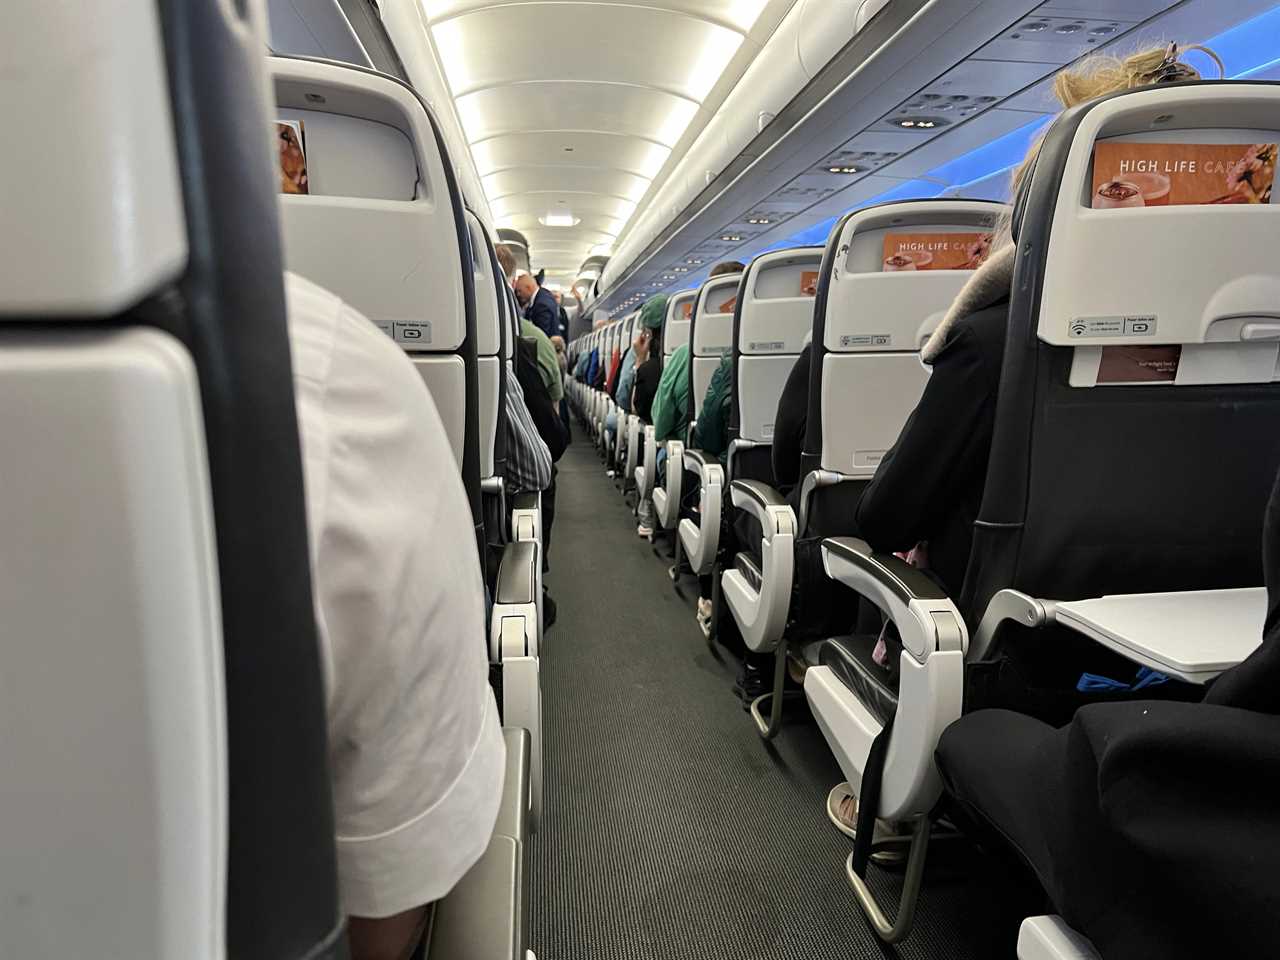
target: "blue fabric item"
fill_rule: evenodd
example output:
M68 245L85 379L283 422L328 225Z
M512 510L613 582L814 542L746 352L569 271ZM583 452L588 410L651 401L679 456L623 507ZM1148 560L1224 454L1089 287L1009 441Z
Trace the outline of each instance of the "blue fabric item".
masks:
M1168 676L1143 666L1138 671L1133 682L1128 683L1091 673L1083 673L1079 679L1076 688L1078 692L1131 691L1135 691L1167 682Z
M619 408L628 413L630 412L631 398L634 385L636 365L635 350L629 348L623 360L615 397L615 401Z
M1136 680L1133 686L1133 690L1139 690L1151 686L1162 684L1168 681L1169 677L1164 674L1147 667L1142 667L1138 672Z
M600 356L599 353L599 348L595 348L591 351L587 371L587 378L586 383L589 385L594 384L598 374Z

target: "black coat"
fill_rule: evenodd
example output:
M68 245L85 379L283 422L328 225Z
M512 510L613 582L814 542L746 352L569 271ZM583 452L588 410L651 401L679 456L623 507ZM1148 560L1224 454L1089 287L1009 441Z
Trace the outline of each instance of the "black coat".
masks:
M1007 298L956 322L935 362L922 398L857 503L855 518L857 533L877 550L888 552L906 551L926 541L930 568L954 597L960 593L973 539L973 525L981 505L991 447L996 403L1010 305Z
M635 371L632 396L633 412L646 423L652 423L652 406L662 374L661 357L652 354L649 359L637 367Z
M812 348L807 344L798 356L781 393L776 413L771 447L772 467L775 483L781 493L789 493L800 481L801 462L806 435Z
M1201 960L1206 957L1245 958L1274 956L1280 940L1280 811L1275 794L1280 781L1280 480L1268 508L1263 554L1269 604L1261 646L1252 656L1214 681L1201 703L1150 701L1088 705L1078 710L1070 724L1058 729L1008 710L981 710L963 717L944 732L937 751L938 768L959 813L998 844L1009 844L1034 872L1063 919L1092 941L1105 960Z

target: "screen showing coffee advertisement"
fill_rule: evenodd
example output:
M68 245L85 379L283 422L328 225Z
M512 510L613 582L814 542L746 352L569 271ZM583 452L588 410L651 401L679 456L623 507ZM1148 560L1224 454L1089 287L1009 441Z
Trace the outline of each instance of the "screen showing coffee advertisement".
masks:
M309 194L308 176L305 152L305 133L303 121L276 121L282 194Z
M1177 205L1230 204L1264 204L1272 202L1278 144L1179 144L1124 142L1100 142L1095 144L1092 201L1092 208L1105 209Z
M737 298L735 294L723 302L722 302L715 312L722 314L732 313L735 308Z
M883 250L882 271L889 272L960 269L965 270L977 269L991 251L992 233L918 233L906 234L890 233L885 236Z
M819 271L802 271L800 277L800 295L808 297L816 297L819 274Z

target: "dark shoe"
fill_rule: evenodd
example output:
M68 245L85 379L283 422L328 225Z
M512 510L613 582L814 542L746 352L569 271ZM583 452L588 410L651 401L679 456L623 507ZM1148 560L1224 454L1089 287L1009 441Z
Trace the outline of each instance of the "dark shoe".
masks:
M542 607L543 621L543 632L547 631L553 626L556 621L557 615L557 604L544 586L543 593Z
M743 701L744 709L748 707L753 700L771 690L771 683L765 672L749 664L744 664L743 668L734 684L734 693Z

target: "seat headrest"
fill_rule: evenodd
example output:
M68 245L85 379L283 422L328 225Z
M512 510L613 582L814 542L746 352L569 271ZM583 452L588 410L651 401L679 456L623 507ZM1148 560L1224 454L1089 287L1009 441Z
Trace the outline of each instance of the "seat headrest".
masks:
M917 351L940 323L954 299L989 250L996 223L1006 208L996 202L954 199L890 202L853 212L839 222L828 240L817 295L815 329L821 332L819 340L827 351L846 353Z
M1032 324L1041 342L1077 348L1072 386L1163 381L1180 384L1269 382L1275 377L1275 341L1280 339L1280 264L1274 256L1274 238L1280 227L1280 205L1266 203L1274 182L1276 145L1280 142L1280 89L1275 84L1211 80L1146 87L1102 98L1064 112L1047 132L1034 167L1018 192L1014 221L1019 250L1015 287L1027 276L1039 286L1039 296L1023 303L1013 322ZM1108 348L1141 349L1150 362ZM1163 348L1168 356L1157 362L1151 348Z

